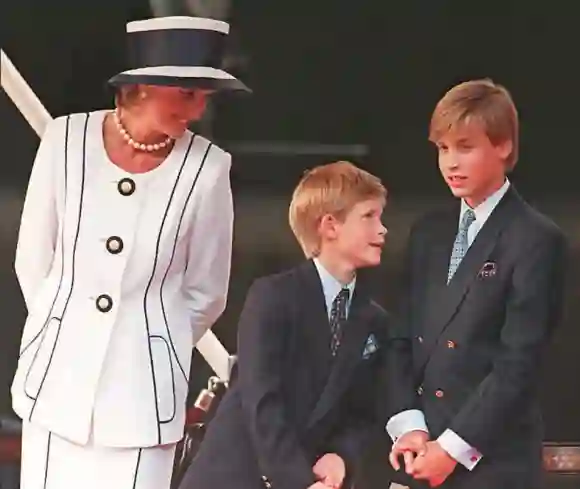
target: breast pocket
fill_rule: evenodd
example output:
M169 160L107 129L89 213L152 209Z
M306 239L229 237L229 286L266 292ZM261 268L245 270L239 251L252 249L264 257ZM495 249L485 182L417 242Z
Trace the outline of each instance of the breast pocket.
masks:
M509 284L509 278L502 274L499 273L490 275L480 272L472 284L470 290L470 294L478 298L479 302L485 303L487 308L491 304L498 303L502 303L506 295Z
M174 371L170 348L166 339L160 336L150 336L150 342L151 356L153 368L154 384L155 391L160 423L168 423L174 420L176 409L176 399Z

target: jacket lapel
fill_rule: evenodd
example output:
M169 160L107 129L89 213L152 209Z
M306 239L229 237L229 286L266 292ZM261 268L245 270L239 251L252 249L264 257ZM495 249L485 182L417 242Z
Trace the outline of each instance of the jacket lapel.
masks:
M314 366L316 381L315 385L325 384L332 359L330 348L331 334L324 293L318 272L311 259L303 264L299 270L301 280L300 295L297 299L302 311L301 318L301 324L305 341L304 348L307 353L308 360L312 362Z
M373 309L369 297L361 289L363 288L357 282L347 321L342 325L342 340L336 356L332 360L332 366L328 380L308 420L308 428L313 427L330 410L349 383L350 376L358 362L361 361L366 339L372 326L372 319Z
M451 281L447 285L447 272L451 253L458 227L458 212L453 214L454 227L451 232L451 220L442 226L445 236L440 236L440 240L433 250L433 276L426 278L431 281L429 306L424 333L423 362L426 362L438 339L452 319L468 292L482 266L492 253L497 244L499 236L505 227L511 220L513 210L518 199L517 193L511 187L498 204L479 232L456 271Z

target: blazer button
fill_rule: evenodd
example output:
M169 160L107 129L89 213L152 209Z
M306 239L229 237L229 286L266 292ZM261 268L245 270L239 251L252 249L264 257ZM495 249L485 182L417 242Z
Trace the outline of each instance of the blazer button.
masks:
M417 336L416 338L419 343L423 343L423 341L424 341L422 336Z
M120 194L124 196L128 196L132 195L135 191L136 187L135 183L132 179L128 178L122 178L118 183L118 190Z
M450 349L454 349L456 347L456 343L450 340L448 340L447 343L447 347Z
M106 247L108 251L112 254L116 254L120 253L123 249L124 244L121 238L117 236L113 236L109 238L108 238L106 242Z
M113 303L112 299L109 295L105 294L104 294L97 296L96 302L96 306L99 311L105 313L105 312L109 312L112 308L113 307Z
M424 390L422 386L419 386L417 390L417 393L420 397L423 394Z
M444 396L444 391L442 390L438 390L435 392L435 396L438 398L443 398Z

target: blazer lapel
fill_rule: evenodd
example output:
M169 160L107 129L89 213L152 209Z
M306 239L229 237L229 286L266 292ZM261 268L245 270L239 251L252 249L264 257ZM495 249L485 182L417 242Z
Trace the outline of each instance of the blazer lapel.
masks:
M331 408L337 399L349 384L349 379L357 363L361 360L366 339L372 326L372 317L373 309L369 298L361 289L357 282L347 321L342 325L342 340L336 356L332 361L331 371L325 387L308 420L308 428L314 426Z
M302 265L299 271L301 280L299 303L300 304L303 332L305 339L304 349L308 352L306 356L313 363L316 373L316 386L326 382L329 367L332 360L330 349L331 334L324 293L318 272L312 260L309 260Z
M422 350L425 354L423 361L426 362L437 341L457 311L483 264L494 250L501 232L510 221L517 195L511 187L498 204L479 232L456 271L448 285L447 282L447 272L452 248L458 226L458 214L455 212L454 231L442 242L438 243L434 252L434 276L428 279L433 281L430 292L429 311L424 332L424 346ZM448 231L449 226L443 226Z

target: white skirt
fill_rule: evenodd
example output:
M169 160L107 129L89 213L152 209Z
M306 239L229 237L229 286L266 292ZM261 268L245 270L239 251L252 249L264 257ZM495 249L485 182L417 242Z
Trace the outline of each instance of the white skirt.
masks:
M91 443L84 446L77 445L31 423L24 423L22 435L21 480L20 489L169 489L176 444L147 448L115 448L95 446Z

